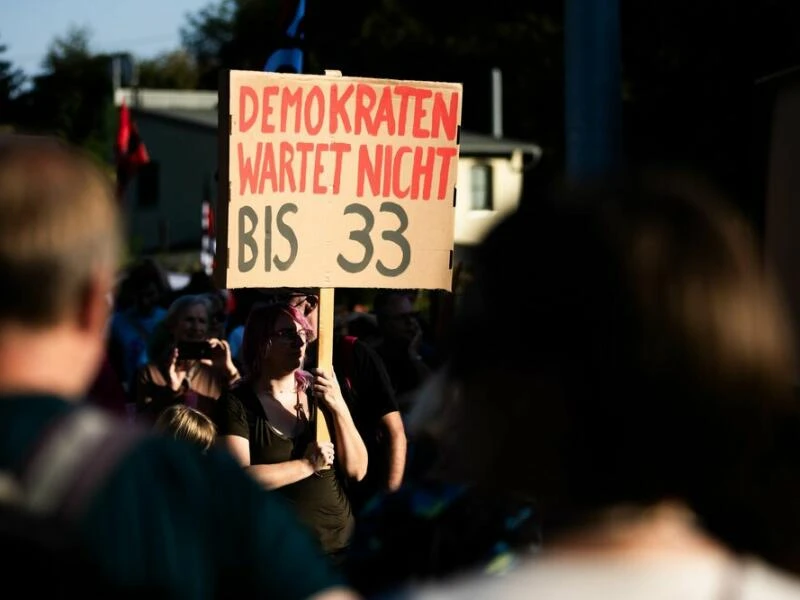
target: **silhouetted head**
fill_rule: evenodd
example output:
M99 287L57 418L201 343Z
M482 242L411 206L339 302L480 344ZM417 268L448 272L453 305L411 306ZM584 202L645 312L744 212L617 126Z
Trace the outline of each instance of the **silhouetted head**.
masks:
M665 499L682 499L710 521L728 505L743 507L743 496L752 493L758 465L768 454L775 426L795 408L791 398L793 353L786 316L776 287L765 269L751 229L709 186L683 176L651 174L608 185L566 191L509 217L488 235L477 254L474 282L465 293L451 347L446 427L442 427L445 470L455 476L536 495L555 522L618 504L647 505ZM508 318L509 288L525 290L514 297L514 317Z
M85 392L96 372L104 350L106 325L110 308L108 298L113 287L122 245L121 222L113 187L109 179L93 159L79 150L52 139L9 135L0 141L0 278L3 288L0 298L0 334L14 332L18 339L14 344L23 357L30 350L18 340L21 333L39 338L57 333L70 349L80 349L66 373L49 373L55 380L71 381L70 392Z

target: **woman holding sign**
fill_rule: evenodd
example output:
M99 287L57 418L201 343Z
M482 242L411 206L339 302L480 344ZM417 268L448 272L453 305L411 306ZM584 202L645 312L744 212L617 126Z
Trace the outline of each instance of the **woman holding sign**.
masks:
M314 331L303 314L290 305L277 303L253 308L245 327L242 354L248 372L244 381L219 402L216 421L220 441L249 472L258 481L268 489L276 489L290 501L300 517L316 534L324 550L331 555L341 554L348 546L354 525L350 504L342 486L340 477L362 480L367 471L367 449L357 431L335 376L318 369L312 374L302 370L308 341ZM317 442L315 437L318 406L326 412L333 442Z

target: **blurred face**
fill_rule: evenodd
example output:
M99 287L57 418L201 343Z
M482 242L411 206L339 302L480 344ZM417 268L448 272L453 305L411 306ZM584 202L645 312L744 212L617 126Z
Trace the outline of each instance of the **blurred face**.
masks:
M200 304L196 304L190 306L183 311L178 320L173 331L173 337L176 342L193 341L201 341L207 339L208 327L208 314L204 305Z
M292 370L302 367L304 361L308 338L310 333L288 315L281 314L276 321L270 336L266 362L283 369Z
M410 343L420 331L420 326L411 300L407 297L403 295L393 296L386 307L381 322L384 336L390 339Z
M159 299L159 290L155 283L150 282L138 291L135 300L135 302L137 309L141 314L146 315L150 314L157 304Z

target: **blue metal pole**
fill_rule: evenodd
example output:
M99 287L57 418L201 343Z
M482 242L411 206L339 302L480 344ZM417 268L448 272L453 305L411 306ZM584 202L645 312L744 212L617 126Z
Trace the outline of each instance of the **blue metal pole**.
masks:
M621 111L620 19L619 0L566 0L565 13L565 101L566 175L569 182L580 183L613 173L621 168L622 156Z

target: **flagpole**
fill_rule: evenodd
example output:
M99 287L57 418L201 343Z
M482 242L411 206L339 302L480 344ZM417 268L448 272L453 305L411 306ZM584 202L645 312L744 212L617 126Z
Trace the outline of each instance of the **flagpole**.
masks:
M139 90L140 86L139 79L140 79L139 62L134 58L132 58L132 79L131 83L132 91L132 103L134 108L139 108L140 104L140 94Z
M297 0L296 10L292 20L287 27L286 34L287 43L273 51L267 59L264 66L263 71L268 72L284 72L303 73L303 54L302 43L304 36L303 20L305 15L305 0Z

